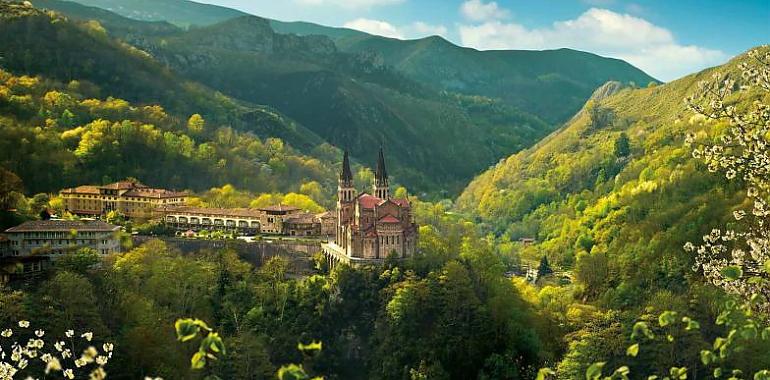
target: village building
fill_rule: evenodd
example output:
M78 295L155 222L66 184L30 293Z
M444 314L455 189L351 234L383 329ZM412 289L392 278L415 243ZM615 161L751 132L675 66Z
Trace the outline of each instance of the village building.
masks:
M171 205L180 205L185 203L188 194L181 192L157 188L152 188L138 182L126 180L102 186L85 185L61 190L60 195L63 200L66 211L76 215L87 216L96 216L105 215L111 211L117 211L129 218L147 218L151 216L153 211L159 207Z
M388 178L382 149L380 148L371 195L365 192L357 194L353 184L353 178L347 151L343 157L343 164L338 183L337 220L336 232L333 241L322 245L322 249L332 265L339 262L356 265L367 264L379 264L389 257L400 259L414 256L417 242L417 226L414 222L410 202L406 199L396 199L391 197Z
M243 233L256 233L260 232L263 219L263 213L255 209L235 208L231 209L221 208L214 208L183 206L162 206L155 210L156 216L162 218L166 225L179 230L228 229L232 229L237 230Z
M324 222L328 228L336 224L335 220L329 221L329 215L308 213L294 206L280 204L255 209L243 208L210 208L183 206L166 206L157 208L154 213L169 226L179 230L188 231L205 230L233 230L247 234L256 234L254 233L294 236L317 236L322 235Z
M47 256L54 260L60 256L84 247L92 248L101 254L120 252L120 244L117 234L121 228L101 221L51 220L38 220L26 222L6 230L4 234L8 241L7 256L13 257L38 256Z

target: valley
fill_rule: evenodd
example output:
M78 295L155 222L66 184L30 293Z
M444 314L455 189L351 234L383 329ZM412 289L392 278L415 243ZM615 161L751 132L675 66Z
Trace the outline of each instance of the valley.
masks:
M282 21L221 6L182 0L0 0L0 354L0 378L53 375L71 379L514 379L770 379L770 259L769 242L770 46L758 45L713 66L664 83L627 61L568 47L538 50L484 50L460 45L452 34L397 38L303 21ZM501 10L508 3L470 0L454 10L479 27L510 26L521 15ZM305 4L294 6L355 12L377 12L383 4L362 8L328 2ZM636 15L624 14L627 26L663 39ZM555 21L552 30L573 27L576 21ZM615 36L591 27L602 40ZM418 6L405 0L387 6Z

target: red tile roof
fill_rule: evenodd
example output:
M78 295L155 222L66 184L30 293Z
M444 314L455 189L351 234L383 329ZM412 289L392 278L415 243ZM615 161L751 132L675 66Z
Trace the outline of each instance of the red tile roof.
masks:
M391 215L386 215L386 216L380 219L379 220L380 223L400 223L400 220Z
M392 202L400 206L401 207L410 207L410 203L408 199L404 198L394 198L389 200L393 201Z
M358 201L361 207L365 209L372 209L377 206L383 203L383 200L375 196L363 193L358 197Z

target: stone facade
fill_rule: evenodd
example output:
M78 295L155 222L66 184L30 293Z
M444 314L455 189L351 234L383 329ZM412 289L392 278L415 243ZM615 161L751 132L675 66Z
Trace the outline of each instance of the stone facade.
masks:
M166 224L179 230L200 230L209 229L234 230L241 233L252 234L256 233L295 236L323 236L324 222L328 228L329 223L329 215L308 213L296 207L285 205L276 205L257 209L237 208L233 209L219 208L210 208L183 206L168 206L160 207L155 210L155 216L162 219ZM331 221L331 225L335 225L337 221Z
M66 210L72 214L94 216L104 215L111 211L117 211L130 218L148 218L156 208L164 206L185 204L187 193L155 188L151 188L136 181L122 181L102 186L94 186L88 185L65 189L60 192L60 196L63 198Z
M334 260L349 263L377 263L389 257L400 258L412 257L415 253L417 241L417 227L414 222L410 202L406 199L395 199L390 196L388 177L385 166L383 153L380 149L372 194L363 192L356 195L349 165L349 159L346 152L343 161L343 167L338 184L337 223L334 241L323 246L324 252Z

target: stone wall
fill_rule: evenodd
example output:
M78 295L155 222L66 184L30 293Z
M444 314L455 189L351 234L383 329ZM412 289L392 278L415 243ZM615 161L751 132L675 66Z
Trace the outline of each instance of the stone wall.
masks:
M271 241L246 242L241 240L214 240L190 239L175 237L135 236L131 238L135 246L152 239L159 239L179 249L184 255L203 250L214 250L231 249L237 252L241 259L258 267L274 256L280 256L288 258L292 264L292 271L298 273L310 272L313 268L312 255L321 251L321 242Z

